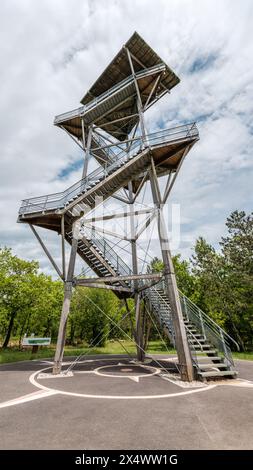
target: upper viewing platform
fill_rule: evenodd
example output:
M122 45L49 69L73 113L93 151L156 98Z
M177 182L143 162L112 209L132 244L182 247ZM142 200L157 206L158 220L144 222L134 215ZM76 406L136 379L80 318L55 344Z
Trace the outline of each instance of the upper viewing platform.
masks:
M151 181L154 168L158 178L168 175L170 179L166 188L169 189L170 181L174 181L185 157L199 138L196 123L186 123L166 129L148 130L145 120L145 111L179 83L179 78L140 36L135 32L118 53L82 99L82 107L55 117L55 125L63 128L82 149L84 157L82 173L79 180L64 191L26 199L22 202L18 220L60 232L62 215L64 215L66 224L70 226L77 214L86 213L94 208L98 198L107 199L113 197L124 203L129 203L133 195L136 199L146 184Z
M92 124L101 128L105 127L106 132L121 141L125 140L139 120L136 98L136 83L137 81L143 112L150 107L180 82L179 78L142 38L135 32L114 58L104 71L81 100L82 106L72 111L56 116L54 123L65 130L78 139L82 139L82 121L85 128Z

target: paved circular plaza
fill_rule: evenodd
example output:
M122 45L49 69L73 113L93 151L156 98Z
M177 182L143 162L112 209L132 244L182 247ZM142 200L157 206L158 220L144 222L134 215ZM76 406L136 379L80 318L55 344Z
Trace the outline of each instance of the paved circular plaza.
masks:
M72 449L253 449L253 362L237 360L236 366L239 373L237 379L218 381L205 384L197 381L190 384L181 382L177 372L176 358L172 356L154 356L141 364L126 356L86 356L73 367L70 367L73 358L64 363L63 372L58 376L51 376L52 362L48 360L42 360L1 365L0 372L2 386L0 394L0 409L2 433L1 449Z

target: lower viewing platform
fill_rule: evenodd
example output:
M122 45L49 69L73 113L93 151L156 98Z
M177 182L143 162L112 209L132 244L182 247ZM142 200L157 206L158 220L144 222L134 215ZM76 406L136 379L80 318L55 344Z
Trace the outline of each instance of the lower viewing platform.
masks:
M100 166L84 178L80 180L62 192L26 199L23 200L19 211L18 222L37 223L37 217L43 217L50 215L60 219L60 214L67 211L68 207L73 208L74 202L92 205L95 200L96 192L99 188L99 195L104 192L106 198L114 193L129 181L133 179L136 189L142 177L142 173L149 168L152 154L156 167L157 175L160 176L167 174L176 170L181 160L199 138L198 130L195 123L176 127L149 134L145 138L139 137L128 140L128 151L122 150L115 146L118 152L114 154L114 158L111 157L111 146L97 147L104 150L110 152L110 158L106 164Z

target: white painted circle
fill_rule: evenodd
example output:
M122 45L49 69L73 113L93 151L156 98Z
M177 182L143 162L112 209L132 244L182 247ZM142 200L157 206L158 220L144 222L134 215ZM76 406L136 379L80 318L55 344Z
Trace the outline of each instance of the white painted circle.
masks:
M150 395L129 396L123 395L104 395L86 394L74 392L69 392L60 390L45 386L36 381L36 376L39 374L47 370L51 369L51 367L47 367L33 373L29 378L30 383L36 387L42 390L51 391L63 395L76 397L96 399L107 399L130 400L135 400L146 399L144 400L163 398L170 398L182 396L189 395L196 393L200 393L206 391L216 388L217 385L211 385L201 388L192 390L188 390L183 392L170 393L166 394ZM89 360L89 362L101 361L101 358L96 360ZM88 361L82 361L83 363Z
M136 365L131 366L132 368L137 367L142 367L150 371L150 373L146 374L136 374L128 376L126 375L120 375L101 372L101 370L114 367L120 367L117 365L110 365L102 366L94 370L93 372L97 375L108 377L119 378L129 378L134 377L143 378L152 376L158 374L160 371L160 369L154 367L143 365L139 366L141 365L136 364ZM135 372L134 371L130 369L131 372ZM121 370L124 372L124 369Z

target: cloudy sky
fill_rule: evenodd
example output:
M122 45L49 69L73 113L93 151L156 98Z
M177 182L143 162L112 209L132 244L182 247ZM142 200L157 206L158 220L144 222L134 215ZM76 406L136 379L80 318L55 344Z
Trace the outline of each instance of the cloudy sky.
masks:
M0 130L1 144L0 167L0 246L12 246L14 253L27 259L38 259L44 272L52 271L27 225L16 224L18 209L22 198L55 192L63 189L81 177L78 165L80 154L77 147L67 135L53 125L54 116L78 106L80 98L136 29L181 78L181 83L151 111L148 121L150 128L168 127L185 122L197 121L201 139L188 156L173 191L171 202L181 203L181 241L177 251L188 257L195 240L200 234L216 247L224 229L225 218L236 209L252 211L253 163L253 126L252 122L253 98L253 44L252 40L253 4L252 0L113 0L0 0L1 66L1 123ZM49 236L50 249L59 257L57 239Z

